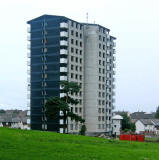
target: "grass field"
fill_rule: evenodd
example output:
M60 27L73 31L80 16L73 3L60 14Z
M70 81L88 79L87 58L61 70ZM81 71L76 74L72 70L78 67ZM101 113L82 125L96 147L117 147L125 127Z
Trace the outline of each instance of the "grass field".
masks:
M0 160L159 160L159 143L153 143L133 142L113 140L107 140L100 138L72 135L56 134L58 133L35 131L30 131L18 130L14 129L0 128Z

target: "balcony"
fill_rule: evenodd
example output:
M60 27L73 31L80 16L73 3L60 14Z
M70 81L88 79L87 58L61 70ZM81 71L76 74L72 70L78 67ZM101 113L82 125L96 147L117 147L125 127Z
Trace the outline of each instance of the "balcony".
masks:
M116 54L116 50L114 48L113 50L113 54Z
M115 92L113 90L112 95L113 96L115 96Z
M114 83L116 79L114 78L112 78L112 80Z
M113 43L113 47L116 47L116 43L114 41Z
M60 124L63 125L64 123L63 124L63 119L60 119Z
M110 46L110 42L108 40L107 45L108 48Z
M27 49L30 49L31 48L31 44L27 44Z
M65 67L60 67L60 72L67 72L67 68Z
M29 62L31 61L27 61L27 66L30 66L31 63Z
M31 98L30 94L27 94L27 99L30 99Z
M113 75L117 74L115 73L117 72L113 71Z
M116 68L116 64L113 63L113 68Z
M28 84L29 83L31 82L30 77L27 78L27 79Z
M30 58L31 57L31 53L29 51L27 54L27 58Z
M60 28L68 28L68 24L64 22L60 23Z
M60 42L60 46L67 46L68 44L68 42L64 40L61 40Z
M30 33L31 31L31 29L30 24L27 28L27 32Z
M63 55L67 55L68 53L66 49L60 49L60 54Z
M68 37L68 32L63 31L61 32L60 33L60 37Z
M108 33L107 35L107 39L110 39L110 35Z
M113 56L113 61L116 61L116 57Z
M60 76L60 81L67 81L67 76Z
M115 103L115 99L113 97L112 102L113 103Z
M65 58L60 58L60 63L66 63L67 65L67 59Z
M113 83L112 88L115 89L115 84L114 85Z
M31 36L29 34L27 37L28 42L29 41L31 40Z
M60 93L60 98L65 97L66 94L64 93Z

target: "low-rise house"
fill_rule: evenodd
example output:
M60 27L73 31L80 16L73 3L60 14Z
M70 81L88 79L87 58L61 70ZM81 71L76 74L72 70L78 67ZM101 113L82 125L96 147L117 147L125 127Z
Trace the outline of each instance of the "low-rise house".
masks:
M113 131L113 135L118 136L120 135L121 129L121 125L122 127L121 122L123 118L121 117L123 116L117 115L116 115L112 117L112 123L113 127L112 125Z
M153 135L157 135L158 133L156 126L157 123L159 123L159 119L139 119L135 122L136 128L136 133L141 134Z
M15 110L8 110L3 113L0 113L0 127L18 128L21 129L30 129L30 125L27 122L28 118L27 113L27 111Z

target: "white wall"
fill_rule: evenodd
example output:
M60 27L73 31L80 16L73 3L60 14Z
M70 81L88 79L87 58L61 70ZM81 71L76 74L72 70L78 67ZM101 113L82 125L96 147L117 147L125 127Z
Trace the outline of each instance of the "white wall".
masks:
M121 124L121 120L115 120L114 118L113 123L113 134L120 135Z

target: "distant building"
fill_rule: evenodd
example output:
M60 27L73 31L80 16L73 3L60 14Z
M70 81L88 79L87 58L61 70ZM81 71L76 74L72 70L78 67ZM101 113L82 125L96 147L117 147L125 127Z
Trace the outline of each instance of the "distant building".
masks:
M46 118L44 104L49 97L54 96L63 97L64 95L62 88L60 86L59 82L63 80L71 82L77 82L81 87L79 94L75 94L69 95L79 100L79 104L76 106L71 105L71 110L84 118L87 130L87 135L95 135L103 133L111 134L112 130L112 113L114 106L115 99L114 98L115 93L114 90L115 86L114 81L115 69L115 42L116 38L110 35L110 30L98 24L80 23L78 22L63 16L44 15L28 21L29 28L28 33L28 58L30 58L28 62L28 92L29 90L28 99L28 105L30 112L31 122L31 129L40 130L56 131L63 133L63 121L59 119L55 121L49 120ZM82 125L70 119L68 119L68 133L78 133Z
M15 110L6 110L5 112L1 112L0 115L0 127L18 128L21 129L28 129L26 130L30 129L30 125L27 122L28 117L27 116L27 111Z
M139 119L154 119L155 117L155 113L151 113L141 112L135 112L131 114L130 113L131 120L134 121L138 120Z

